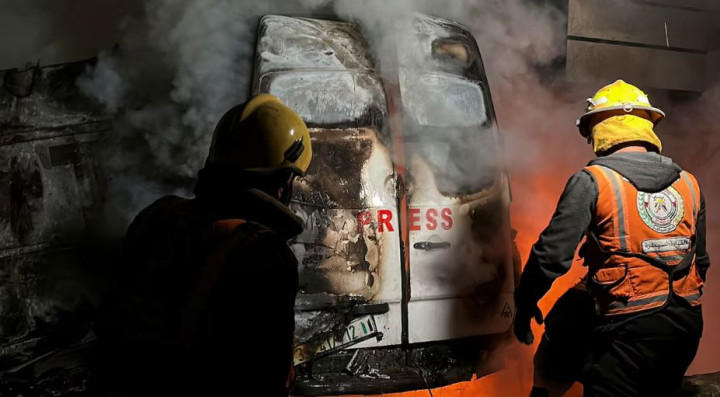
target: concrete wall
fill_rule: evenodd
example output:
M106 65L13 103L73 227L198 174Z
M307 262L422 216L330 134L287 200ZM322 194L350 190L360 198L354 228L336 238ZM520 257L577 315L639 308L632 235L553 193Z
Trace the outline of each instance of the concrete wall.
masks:
M96 56L102 49L111 49L120 36L120 26L127 16L139 14L142 10L140 0L0 0L0 66L0 70L14 68L22 68L28 64L50 65L60 63L78 61Z
M708 84L708 52L716 45L714 27L718 15L711 2L689 1L654 0L650 1L630 0L570 0L568 13L567 74L569 80L609 82L621 77L644 87L676 90L703 91Z

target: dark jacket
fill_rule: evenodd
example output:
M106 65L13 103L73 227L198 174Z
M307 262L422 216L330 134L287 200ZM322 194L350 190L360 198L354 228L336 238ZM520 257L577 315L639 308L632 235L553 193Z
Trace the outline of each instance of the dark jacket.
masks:
M532 249L522 275L520 284L516 292L516 298L518 306L534 305L550 288L554 280L564 274L570 269L575 252L579 243L590 225L592 217L598 197L598 188L592 176L586 170L581 170L570 178L561 197L556 210L548 226L542 233ZM588 165L603 165L616 171L625 177L639 190L649 192L661 191L669 186L680 177L681 168L670 159L655 153L618 153L592 160ZM701 193L701 207L698 214L696 244L697 265L704 280L710 263L706 248L706 226L704 198Z
M123 256L115 276L115 287L104 306L96 327L100 349L100 383L106 392L116 391L123 395L164 395L196 393L200 395L241 395L247 387L261 387L266 396L287 396L285 385L291 365L294 324L294 304L298 281L297 262L286 241L303 231L301 221L276 199L258 190L243 187L241 183L202 170L194 200L171 196L163 197L139 213L130 226L123 245ZM228 219L242 219L248 222L231 231L220 233L215 222Z

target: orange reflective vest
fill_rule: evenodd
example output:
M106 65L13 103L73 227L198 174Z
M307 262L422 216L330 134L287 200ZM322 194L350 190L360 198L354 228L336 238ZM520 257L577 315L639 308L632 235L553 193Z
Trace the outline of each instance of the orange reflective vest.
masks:
M588 286L595 299L598 313L607 316L636 313L664 306L671 294L680 296L694 306L700 305L703 282L695 264L695 243L697 216L700 209L700 191L696 180L690 173L683 171L679 179L662 191L651 193L639 191L621 174L604 166L595 165L584 168L594 177L598 187L598 201L588 233L588 242L585 252L585 263L588 268Z

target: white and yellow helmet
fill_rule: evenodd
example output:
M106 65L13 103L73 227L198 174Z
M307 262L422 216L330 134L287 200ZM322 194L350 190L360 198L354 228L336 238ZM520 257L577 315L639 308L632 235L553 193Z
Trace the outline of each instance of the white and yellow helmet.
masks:
M627 83L622 80L618 80L602 88L591 98L587 98L587 107L585 113L577 120L576 124L581 135L586 138L590 136L593 128L590 124L591 116L601 113L613 111L622 111L618 114L633 114L647 119L656 125L665 117L665 113L661 110L652 106L647 95L641 90L635 86ZM644 112L636 112L641 109Z

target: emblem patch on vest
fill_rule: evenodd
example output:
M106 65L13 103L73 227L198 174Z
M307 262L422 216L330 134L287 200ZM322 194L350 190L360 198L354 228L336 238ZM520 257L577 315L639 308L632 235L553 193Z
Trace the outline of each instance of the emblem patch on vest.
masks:
M640 215L645 224L653 230L659 233L668 233L674 231L683 219L684 215L684 202L682 197L674 187L671 186L664 190L656 193L638 192L637 201L637 207Z

